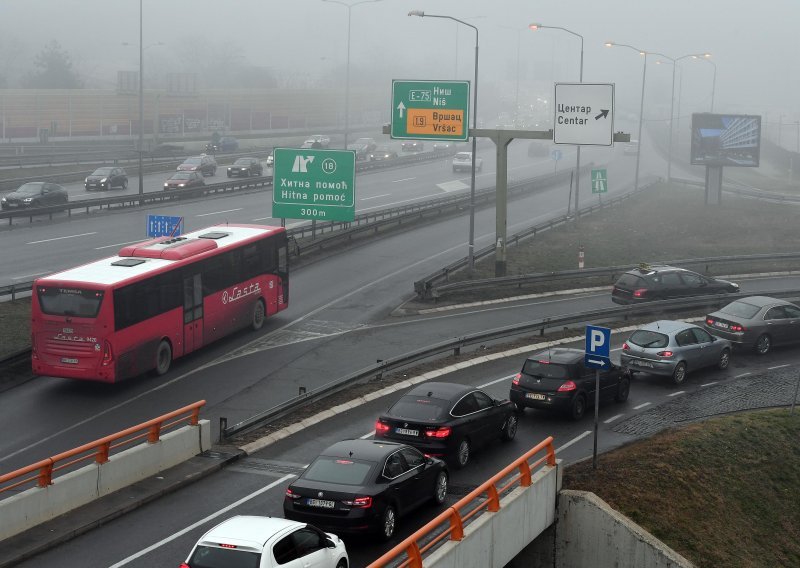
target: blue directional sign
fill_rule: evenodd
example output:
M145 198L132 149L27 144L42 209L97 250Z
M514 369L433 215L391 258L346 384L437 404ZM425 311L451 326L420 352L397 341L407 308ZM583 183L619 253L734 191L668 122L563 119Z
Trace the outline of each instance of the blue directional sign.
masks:
M147 237L180 236L184 230L184 218L177 216L147 215Z
M611 330L608 328L586 325L585 350L585 366L589 368L600 369L605 369L610 368L610 338Z
M558 161L562 159L562 151L559 149L555 149L551 150L551 157L554 161Z

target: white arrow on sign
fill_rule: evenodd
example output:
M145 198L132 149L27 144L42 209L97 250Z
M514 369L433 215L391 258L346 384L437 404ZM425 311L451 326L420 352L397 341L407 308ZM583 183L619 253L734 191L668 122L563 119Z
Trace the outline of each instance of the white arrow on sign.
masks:
M601 366L599 367L604 367L606 364L607 363L603 360L596 360L588 359L587 361L590 363L597 365Z
M402 101L400 101L400 102L396 108L399 110L399 117L402 118L403 116L403 112L405 109L406 108Z

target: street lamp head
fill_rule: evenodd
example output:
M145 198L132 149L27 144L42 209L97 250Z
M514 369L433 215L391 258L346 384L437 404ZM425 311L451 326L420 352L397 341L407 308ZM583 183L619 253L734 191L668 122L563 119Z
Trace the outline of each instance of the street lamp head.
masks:
M535 31L543 27L542 24L538 23L532 23L527 27L533 31Z
M607 43L606 41L604 45L607 47L613 47L616 45L612 42L608 41Z
M424 11L420 10L413 10L408 13L408 16L413 16L424 17L425 14Z

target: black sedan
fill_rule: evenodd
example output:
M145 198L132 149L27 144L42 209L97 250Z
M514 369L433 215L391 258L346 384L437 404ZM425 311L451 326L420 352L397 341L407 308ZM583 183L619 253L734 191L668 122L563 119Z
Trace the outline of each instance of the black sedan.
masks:
M574 421L582 418L587 407L593 406L595 398L595 370L584 366L584 350L569 348L551 348L528 357L521 370L512 381L510 392L510 398L520 410L530 407L567 413ZM622 403L627 400L630 388L630 376L628 372L611 363L609 369L600 370L600 401L614 400Z
M707 331L714 335L728 340L735 345L753 349L758 354L763 355L769 352L773 345L782 345L800 342L800 307L784 300L763 296L754 296L737 300L706 316L704 326Z
M284 516L288 519L315 525L323 530L337 533L376 533L386 541L394 535L397 519L427 501L439 505L445 501L448 485L448 474L444 461L424 455L409 445L375 440L358 439L341 441L324 450L287 489L284 501Z
M102 167L97 169L91 174L85 178L85 188L87 191L95 189L99 189L103 190L118 187L126 189L128 185L128 176L124 169L119 167Z
M442 382L432 382L420 385L412 389L393 405L376 421L375 430L376 439L391 439L411 445L428 455L441 457L450 461L457 467L463 467L468 463L472 449L492 444L500 440L509 441L514 438L517 430L517 417L513 403L508 400L496 400L482 391L469 386Z
M4 210L23 208L44 207L68 203L68 192L60 185L48 182L28 182L19 187L18 189L0 199L0 207Z
M380 146L371 152L368 157L370 161L379 161L395 159L398 157L398 153L387 146Z
M263 166L258 158L244 157L236 160L232 165L227 167L227 177L242 176L246 177L255 176L261 176L263 173Z
M165 190L188 189L205 186L204 176L199 172L181 171L172 175L164 184L163 189Z
M739 292L738 284L724 280L715 278L677 267L662 265L650 265L646 263L641 263L638 268L623 273L615 283L612 290L612 299L614 303L626 305L658 300L696 296Z
M401 150L405 152L418 152L424 150L424 142L417 140L407 140L402 142L401 146Z

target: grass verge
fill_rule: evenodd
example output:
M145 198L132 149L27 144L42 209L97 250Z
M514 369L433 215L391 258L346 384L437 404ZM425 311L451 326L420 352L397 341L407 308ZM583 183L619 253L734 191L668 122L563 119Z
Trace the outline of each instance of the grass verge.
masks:
M791 417L785 408L723 416L680 429L667 431L599 456L596 472L589 460L567 467L564 472L563 488L593 492L700 567L739 566L755 567L800 566L800 410Z

